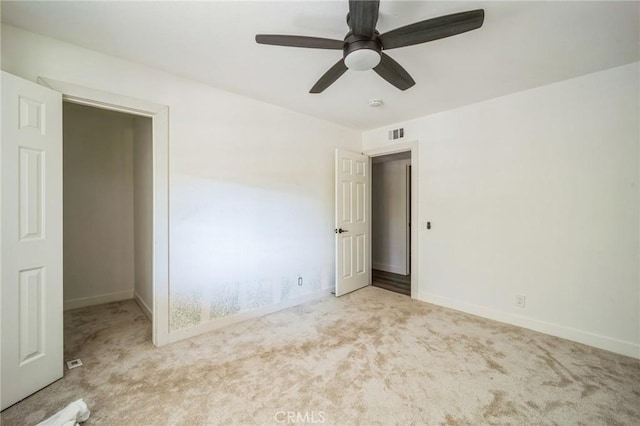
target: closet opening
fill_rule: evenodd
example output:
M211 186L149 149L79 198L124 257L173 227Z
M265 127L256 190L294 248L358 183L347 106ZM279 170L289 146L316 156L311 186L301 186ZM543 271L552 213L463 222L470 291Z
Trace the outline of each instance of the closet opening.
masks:
M145 340L151 341L151 323L153 315L153 136L152 118L64 101L63 106L63 279L65 360L73 359L85 339L118 333L136 333L139 338L143 332Z
M402 294L411 296L411 204L412 200L411 175L411 150L397 153L372 157L371 192L371 218L372 222L371 245L372 285Z

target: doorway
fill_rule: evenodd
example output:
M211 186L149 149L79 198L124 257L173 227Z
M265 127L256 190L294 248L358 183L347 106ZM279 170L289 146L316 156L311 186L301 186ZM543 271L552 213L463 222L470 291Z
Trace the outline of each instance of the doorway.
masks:
M91 106L111 111L117 111L150 118L152 122L152 135L153 145L151 162L153 171L152 216L152 289L152 303L150 307L152 314L152 341L155 346L161 346L170 343L168 315L169 310L169 179L168 161L169 157L169 110L168 106L111 92L107 92L69 82L60 81L39 76L38 83L62 94L62 100L73 103Z
M63 101L92 106L105 110L125 112L150 118L153 148L149 162L152 166L152 254L151 258L152 306L152 341L157 346L169 343L168 318L169 259L168 234L168 180L169 108L165 105L41 77L37 78L40 85L2 71L2 116L2 173L3 193L2 229L16 229L20 238L3 238L2 262L3 322L21 325L9 328L13 333L2 333L2 375L11 378L2 382L3 408L48 385L63 376L63 136ZM86 240L94 238L92 230L88 230ZM141 311L141 320L147 321Z
M371 163L371 218L372 222L371 235L371 269L372 285L378 287L401 294L411 296L411 155L411 151L405 151L391 154L373 157Z
M63 289L65 310L85 307L123 300L134 299L148 319L152 321L152 283L153 163L152 123L150 118L63 101Z

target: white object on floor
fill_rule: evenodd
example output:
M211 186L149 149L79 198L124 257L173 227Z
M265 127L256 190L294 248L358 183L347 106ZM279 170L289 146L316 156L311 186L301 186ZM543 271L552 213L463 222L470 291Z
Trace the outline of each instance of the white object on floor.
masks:
M79 359L76 359L66 362L68 369L72 369L83 365L82 361Z
M74 426L87 420L90 416L90 412L86 404L82 398L71 403L62 410L35 426Z

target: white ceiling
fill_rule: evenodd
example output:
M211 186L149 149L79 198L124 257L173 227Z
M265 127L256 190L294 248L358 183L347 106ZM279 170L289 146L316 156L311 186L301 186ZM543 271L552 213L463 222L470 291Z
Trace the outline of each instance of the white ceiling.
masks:
M417 85L404 92L397 90L371 71L349 71L322 94L312 95L307 92L320 76L341 57L341 51L292 48L256 44L253 37L258 33L290 34L342 39L347 31L345 19L349 3L340 1L111 2L75 1L56 2L2 1L2 21L34 32L181 75L224 89L354 128L363 130L445 110L636 61L640 58L640 2L586 1L555 2L415 1L408 2L381 0L378 29L381 33L414 22L446 14L481 8L485 9L485 21L482 29L425 44L386 51L413 75ZM383 99L384 105L378 108L368 107L368 100Z

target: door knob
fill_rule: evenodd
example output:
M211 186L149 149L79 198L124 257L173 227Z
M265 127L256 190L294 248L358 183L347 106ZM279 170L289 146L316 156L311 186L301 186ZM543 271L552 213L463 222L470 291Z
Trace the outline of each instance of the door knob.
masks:
M341 228L339 228L335 230L335 233L341 234L342 233L348 232L348 230L345 230Z

